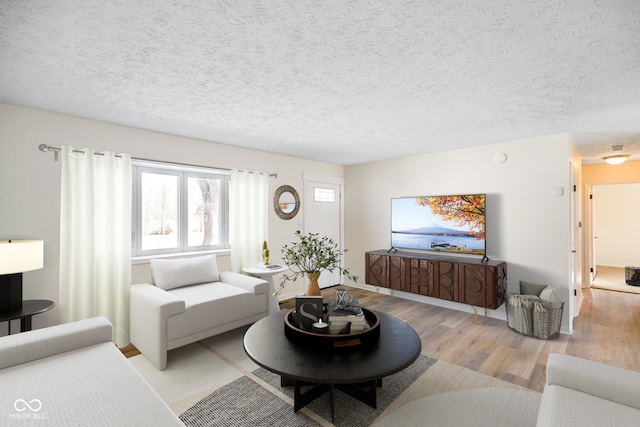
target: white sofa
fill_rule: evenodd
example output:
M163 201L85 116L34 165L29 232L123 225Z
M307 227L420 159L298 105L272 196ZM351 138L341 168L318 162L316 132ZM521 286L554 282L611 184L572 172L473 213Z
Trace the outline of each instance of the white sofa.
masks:
M185 426L112 342L112 325L107 319L100 317L17 334L0 337L0 425L70 426Z
M252 323L266 316L270 289L269 283L264 280L231 272L218 272L216 255L207 255L190 258L170 259L154 259L150 261L151 273L151 283L132 285L131 290L130 308L131 342L157 369L164 370L167 366L167 351Z
M549 355L547 363L547 375L537 422L537 427L558 426L640 426L640 372L633 371L571 356L553 353Z

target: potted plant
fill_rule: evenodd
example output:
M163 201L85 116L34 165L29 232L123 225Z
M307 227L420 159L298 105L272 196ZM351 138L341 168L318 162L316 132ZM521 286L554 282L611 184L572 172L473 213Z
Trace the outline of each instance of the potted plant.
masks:
M283 261L293 273L283 275L280 284L280 292L288 280L296 281L297 279L306 275L308 279L308 283L305 295L321 295L318 280L321 272L325 270L331 272L336 270L349 279L355 282L358 280L357 276L351 275L348 269L341 267L341 257L347 250L339 250L337 244L333 240L326 236L321 237L316 233L309 233L305 235L299 229L295 233L299 241L283 246L281 250L281 256Z

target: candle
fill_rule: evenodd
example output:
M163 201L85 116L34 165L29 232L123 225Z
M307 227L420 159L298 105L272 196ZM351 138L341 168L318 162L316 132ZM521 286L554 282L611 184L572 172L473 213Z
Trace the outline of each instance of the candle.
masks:
M312 332L320 334L327 334L328 332L328 324L321 321L323 320L319 318L318 322L314 323L312 326Z

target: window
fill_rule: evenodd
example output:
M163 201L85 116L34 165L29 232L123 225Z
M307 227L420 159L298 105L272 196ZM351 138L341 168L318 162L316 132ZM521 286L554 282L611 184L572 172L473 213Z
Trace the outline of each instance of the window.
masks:
M335 203L336 197L336 191L332 188L328 188L314 187L314 202Z
M151 162L133 161L133 217L132 226L133 234L132 251L134 256L141 256L229 248L228 233L228 202L229 174L221 171L209 169Z

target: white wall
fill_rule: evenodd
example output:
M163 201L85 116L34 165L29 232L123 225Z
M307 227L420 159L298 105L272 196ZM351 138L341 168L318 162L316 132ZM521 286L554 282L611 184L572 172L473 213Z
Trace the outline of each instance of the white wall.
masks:
M593 201L595 209L594 235L597 236L596 245L596 265L615 267L636 266L640 265L640 250L638 246L640 239L640 223L639 219L640 205L640 183L624 184L597 185L593 187Z
M569 159L576 160L575 151L566 134L345 167L327 164L72 117L0 103L0 239L45 239L45 268L24 274L24 298L58 300L60 162L53 161L53 153L41 153L37 148L40 142L55 146L68 145L130 153L133 157L225 168L239 167L274 172L279 176L271 182L273 192L279 185L288 184L297 189L303 199L302 172L345 178L345 247L349 249L344 264L364 281L364 252L388 247L390 240L390 197L437 194L487 193L487 229L488 254L490 258L508 261L508 292L517 292L519 280L555 284L561 291L565 302L569 301L569 235ZM303 207L297 218L284 222L271 211L269 221L269 244L272 262L279 262L279 248L293 239L293 234L304 216ZM36 328L58 323L58 308L33 318ZM148 276L147 265L135 265L132 282L144 281ZM509 159L503 164L493 164L492 157L499 152L507 153ZM571 330L566 305L563 331ZM565 189L562 197L552 196L555 186ZM287 288L284 295L301 292L302 284L299 289ZM504 307L489 315L504 317ZM222 256L221 268L228 267L228 257ZM458 309L472 310L460 304Z
M41 153L37 146L42 143L54 146L71 145L80 148L89 147L102 151L126 152L138 158L224 168L235 167L274 172L279 176L271 181L271 191L284 184L294 186L303 198L302 172L338 177L343 177L343 167L203 141L57 114L0 103L0 239L43 239L45 243L44 269L24 273L24 299L49 299L58 302L59 266L60 161L55 162L53 153ZM289 221L281 220L271 209L269 221L270 262L280 262L280 247L294 239L294 233L303 217L304 205L297 217ZM58 308L33 317L33 327L38 328L58 323ZM148 264L136 264L133 269L133 284L148 279ZM282 294L300 293L303 287L298 280L294 288L288 286ZM229 254L219 256L221 269L229 267ZM3 323L0 327L0 336L7 332Z
M575 161L573 145L566 134L495 144L479 147L345 167L345 246L348 250L345 264L364 281L364 255L366 251L390 248L390 198L404 196L487 193L487 249L489 258L507 261L508 267L508 292L518 292L520 279L536 283L554 284L560 291L566 304L562 327L564 332L572 331L569 320L570 244L570 159ZM491 161L496 153L506 153L509 159L501 165ZM504 306L489 315L501 318L505 317ZM446 306L453 303L419 297L432 303ZM559 198L552 193L555 187L562 187L564 192ZM460 310L472 311L470 307L458 304Z

